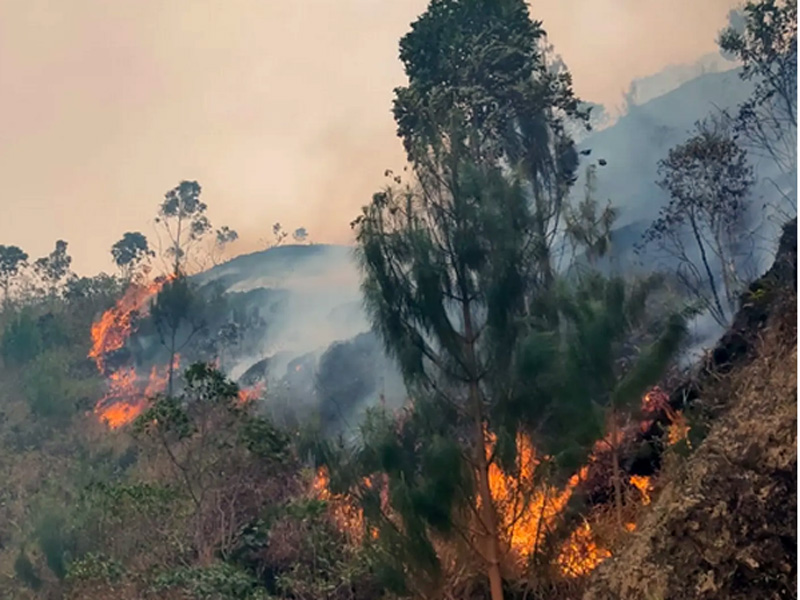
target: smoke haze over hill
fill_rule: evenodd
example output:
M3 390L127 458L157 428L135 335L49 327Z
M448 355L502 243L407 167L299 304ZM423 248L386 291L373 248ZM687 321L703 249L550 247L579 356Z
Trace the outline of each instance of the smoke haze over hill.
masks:
M5 92L0 104L0 170L5 205L16 217L0 225L0 238L38 257L50 251L53 239L67 239L79 274L110 269L108 250L121 231L141 230L149 236L157 202L183 177L201 182L214 224L227 224L240 232L239 254L256 250L276 220L290 228L305 225L316 242L350 243L349 221L382 181L383 170L401 166L404 158L390 113L392 88L404 82L396 42L425 5L424 0L334 2L307 0L287 6L270 2L120 3L79 0L63 3L34 0L0 5L0 84ZM635 2L627 0L533 0L530 11L543 22L556 51L571 69L578 94L613 109L633 79L649 76L670 65L691 64L715 48L714 40L734 0Z

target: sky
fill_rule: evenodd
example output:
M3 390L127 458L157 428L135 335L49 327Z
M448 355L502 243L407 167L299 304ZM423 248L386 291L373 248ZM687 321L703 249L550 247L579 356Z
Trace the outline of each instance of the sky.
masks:
M397 42L427 5L427 0L190 0L168 2L152 0L1 0L0 5L0 190L4 217L0 222L0 244L17 244L34 258L50 253L57 239L68 240L74 270L83 275L112 270L109 248L127 231L141 231L155 242L153 219L164 193L184 179L198 180L214 226L228 225L240 233L236 252L257 251L270 236L272 223L281 222L288 231L304 225L317 243L349 243L352 235L348 224L384 181L384 170L403 168L403 153L390 112L393 88L406 82L397 54ZM670 65L691 63L715 49L715 38L735 0L531 0L531 15L544 22L549 38L572 72L576 92L584 99L614 108L633 79L651 75Z

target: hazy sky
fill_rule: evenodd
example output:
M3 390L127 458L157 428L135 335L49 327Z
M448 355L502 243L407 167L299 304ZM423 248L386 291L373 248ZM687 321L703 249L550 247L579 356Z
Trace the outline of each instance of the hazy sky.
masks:
M198 179L214 225L230 225L243 236L238 251L254 250L276 220L289 229L305 225L316 242L349 242L349 222L383 180L384 169L402 166L402 152L390 113L393 87L404 82L396 44L428 0L0 0L0 185L4 218L0 222L0 243L21 245L33 258L49 253L58 237L69 241L75 270L83 275L110 268L109 248L125 231L139 230L152 237L152 218L164 193L183 179ZM615 106L633 78L649 75L671 64L689 63L715 49L714 40L736 0L532 0L532 15L543 21L551 41L572 72L577 92L585 99Z

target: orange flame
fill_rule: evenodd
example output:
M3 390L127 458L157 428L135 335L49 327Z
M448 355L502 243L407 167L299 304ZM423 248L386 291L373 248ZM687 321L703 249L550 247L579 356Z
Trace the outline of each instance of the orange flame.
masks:
M602 561L611 556L611 552L605 548L599 547L595 541L592 529L588 522L585 522L571 534L557 560L559 566L563 574L572 577L579 577L587 574L597 567Z
M634 475L630 477L630 483L639 490L642 496L642 505L649 505L651 501L650 493L652 489L651 477L645 476Z
M169 277L164 279L159 279L146 286L134 283L126 291L122 298L117 301L115 306L105 311L98 321L94 322L91 328L91 336L93 344L88 356L94 360L99 370L104 371L106 355L122 348L127 340L133 332L133 318L136 313L146 308L148 300L158 293L164 284L175 277Z
M502 530L507 538L511 549L519 559L525 559L532 553L569 500L575 488L587 472L586 467L572 477L565 488L561 490L551 486L542 488L534 479L534 472L539 462L530 440L527 436L519 434L516 441L517 457L514 474L507 474L493 461L489 467L489 486ZM490 457L497 438L492 434L487 434L486 453Z
M330 478L327 468L323 466L318 468L312 483L311 492L313 496L328 503L331 509L331 515L338 529L349 536L352 541L359 543L363 539L364 521L363 513L349 497L332 494L329 488ZM372 529L371 534L373 538L377 537L377 531Z
M134 315L147 309L148 300L158 293L165 283L175 278L171 277L159 279L148 285L132 284L121 298L94 323L91 328L92 345L88 357L94 360L99 372L103 375L106 371L106 358L108 354L122 348L135 329L134 324ZM95 405L95 414L113 430L133 421L145 409L149 398L163 391L167 385L169 368L165 368L162 375L154 366L143 391L138 384L138 378L133 366L111 373L108 378L109 387L106 393ZM179 357L176 355L173 369L177 369Z
M164 367L160 369L154 366L142 391L135 369L131 367L122 369L113 373L109 377L109 388L107 392L95 406L95 414L112 429L117 429L131 422L143 412L152 397L162 392L167 388L169 375L169 367ZM173 364L173 371L179 370L180 356L176 355Z
M238 403L241 405L245 405L255 401L262 397L265 389L265 386L263 382L259 382L253 386L245 388L241 388L238 393Z
M563 489L541 484L534 479L535 470L540 463L530 439L521 433L516 440L517 459L513 473L506 473L492 460L488 470L489 486L501 530L506 539L511 558L522 562L530 556L563 511L579 483L587 478L589 466L585 466L572 476ZM612 554L610 550L600 545L589 522L585 521L572 532L561 548L556 563L564 576L579 577L588 574ZM329 479L325 467L318 469L312 485L312 492L317 497L331 502L334 519L342 530L350 532L355 539L361 539L360 534L363 530L363 515L348 497L331 495L328 487ZM651 413L664 408L668 397L660 388L655 388L642 399L642 411ZM610 434L595 444L589 460L595 463L601 453L608 452L612 444L622 443L625 432L618 429L616 439L612 439ZM629 482L640 491L643 506L651 503L652 482L650 477L633 475ZM496 443L496 436L487 431L485 445L486 458L491 457ZM682 423L680 413L667 411L673 425ZM635 522L626 522L625 528L629 533L636 530ZM675 425L674 430L684 436L689 426L680 429ZM372 536L376 537L378 532L372 531ZM370 488L372 483L364 482ZM671 427L670 440L673 435Z
M676 444L686 439L687 444L691 447L688 437L690 427L684 414L680 411L673 411L667 415L670 417L670 424L668 428L668 444L671 446Z

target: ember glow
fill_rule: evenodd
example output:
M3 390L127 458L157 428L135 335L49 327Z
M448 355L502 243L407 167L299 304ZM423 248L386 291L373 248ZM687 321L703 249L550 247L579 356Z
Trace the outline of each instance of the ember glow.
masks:
M91 334L93 345L87 357L93 359L100 373L106 376L108 355L122 348L135 330L135 317L146 312L150 300L169 279L164 277L148 285L132 284L115 306L109 309L92 325ZM142 382L133 367L124 367L108 374L108 389L106 394L96 403L94 411L101 420L114 430L131 422L145 409L150 398L166 389L169 370L168 366L161 369L153 367L147 380ZM179 357L176 355L173 370L178 369Z

